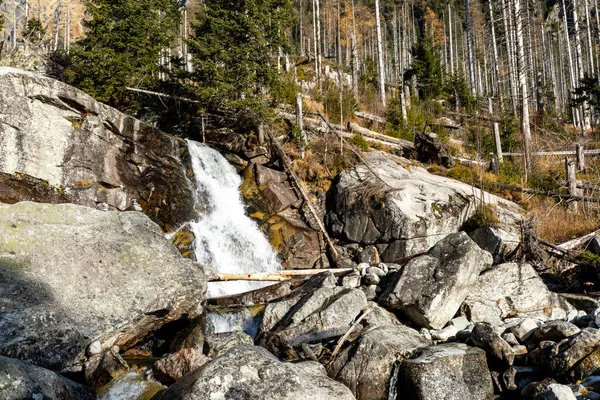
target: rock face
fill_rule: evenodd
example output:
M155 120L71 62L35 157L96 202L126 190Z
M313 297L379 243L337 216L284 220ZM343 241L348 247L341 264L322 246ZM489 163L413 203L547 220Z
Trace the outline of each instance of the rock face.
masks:
M475 285L469 292L461 308L462 312L473 322L488 322L495 326L501 325L504 319L515 315L532 313L543 316L549 317L553 311L560 312L564 315L564 304L555 293L550 292L531 265L527 264L508 263L495 266L491 269L481 274Z
M398 400L425 400L434 399L457 400L489 400L493 399L494 394L491 376L487 368L485 352L481 349L470 347L464 344L456 344L452 343L430 347L422 351L419 357L404 362L400 367L396 391Z
M335 360L329 368L329 376L343 383L350 388L358 400L386 400L388 397L390 380L395 364L410 357L415 350L428 346L431 343L422 337L414 329L398 324L387 324L367 331L341 353Z
M210 360L207 356L203 355L201 351L191 348L186 348L174 353L167 355L155 363L153 367L154 375L158 380L166 384L171 384L178 380L184 375L199 368Z
M165 240L158 226L140 212L105 212L78 205L55 205L23 202L12 205L0 205L0 317L0 354L28 361L51 369L64 370L73 366L86 346L96 338L107 348L117 344L123 351L167 322L186 316L193 318L200 312L199 302L206 290L203 271L197 264L182 258L174 246Z
M398 159L398 163L379 153L367 153L366 157L370 167L385 183L374 177L373 173L366 166L361 165L341 173L328 195L328 212L326 220L329 230L333 236L347 242L354 242L363 245L376 245L384 263L393 263L406 257L425 252L445 236L457 232L463 224L475 211L478 198L484 198L485 202L493 207L503 207L513 214L520 209L517 205L487 193L482 193L470 186L450 179L432 175L422 168L410 165L407 160Z
M0 94L10 97L10 101L0 102L0 202L9 203L26 200L40 202L69 202L93 207L102 206L118 210L130 209L134 200L141 205L144 212L167 231L188 221L194 213L193 189L191 185L193 173L190 167L187 146L184 141L167 135L139 121L97 101L79 90L55 80L12 68L0 67ZM24 191L23 187L35 187L33 191Z
M316 400L351 400L355 398L347 387L327 377L323 366L315 362L290 363L282 362L264 349L259 347L245 345L232 348L224 355L207 364L203 367L186 375L162 394L161 399L166 400L258 399L283 400L303 400L308 398Z
M56 374L48 370L26 363L16 360L0 356L0 398L8 400L35 399L87 400L92 400L96 399L96 395L93 389L85 387Z
M492 258L489 253L480 249L463 231L448 236L439 242L425 255L414 258L400 271L396 273L394 278L381 297L381 303L393 309L400 309L407 317L420 326L437 329L443 328L453 317L458 310L482 271L492 266Z

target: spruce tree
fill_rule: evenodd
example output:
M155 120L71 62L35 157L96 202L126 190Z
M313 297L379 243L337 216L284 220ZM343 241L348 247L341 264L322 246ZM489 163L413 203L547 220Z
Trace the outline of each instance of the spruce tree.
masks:
M71 66L66 72L67 81L79 87L97 99L122 109L134 111L139 107L136 95L126 89L127 85L139 88L152 89L158 84L159 64L159 56L162 50L168 48L172 43L179 24L178 2L171 0L87 0L86 5L90 19L85 21L86 37L75 44L72 49L70 58Z
M281 51L289 51L286 32L291 23L292 9L291 0L213 0L204 4L198 11L193 36L190 41L190 49L194 57L194 72L191 77L194 84L190 87L207 108L233 113L242 112L255 121L264 118L268 103L276 95L277 87L281 84L276 68L276 58Z

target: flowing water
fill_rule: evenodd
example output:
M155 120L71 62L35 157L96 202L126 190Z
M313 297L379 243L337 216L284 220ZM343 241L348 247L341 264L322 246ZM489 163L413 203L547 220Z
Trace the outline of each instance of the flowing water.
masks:
M246 273L273 272L281 269L277 256L267 239L258 229L257 224L246 215L245 208L239 190L242 180L236 171L219 152L203 144L187 140L197 187L195 208L200 216L197 220L190 223L190 227L196 237L195 252L198 262L209 267L220 273ZM265 286L265 284L239 281L219 283L209 282L208 297L217 297L239 293Z

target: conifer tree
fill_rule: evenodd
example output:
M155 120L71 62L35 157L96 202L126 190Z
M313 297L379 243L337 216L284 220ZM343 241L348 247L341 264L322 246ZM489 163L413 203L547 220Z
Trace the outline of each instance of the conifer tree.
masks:
M86 4L87 11L91 18L85 21L86 37L75 44L71 52L71 65L66 74L66 79L99 100L120 108L135 111L138 106L136 95L126 89L127 85L139 88L151 89L157 85L159 74L164 67L159 65L159 58L162 52L171 45L178 28L179 4L173 0L88 0Z
M193 35L190 41L190 50L194 57L194 72L191 77L194 85L190 88L206 107L229 112L244 112L255 120L263 119L269 99L273 100L281 83L276 67L276 56L288 50L287 30L292 18L292 0L212 0L199 9Z

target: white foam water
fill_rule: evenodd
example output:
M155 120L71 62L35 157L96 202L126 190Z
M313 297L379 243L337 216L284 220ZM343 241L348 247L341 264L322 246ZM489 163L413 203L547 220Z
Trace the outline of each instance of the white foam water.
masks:
M187 141L196 182L196 209L199 215L199 219L190 223L190 227L196 237L195 254L198 261L220 273L248 273L273 272L281 269L277 256L267 239L259 230L256 223L247 216L239 190L242 180L236 171L219 152L203 144L189 140ZM235 281L222 283L210 282L207 297L219 297L244 292L265 286L265 284L254 282Z

